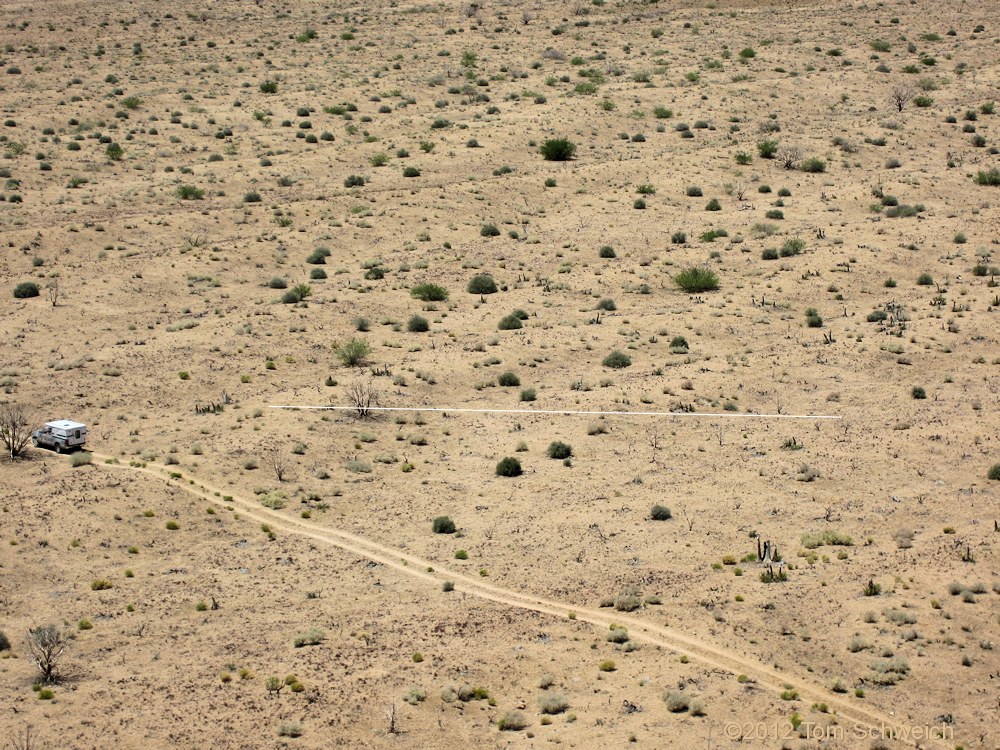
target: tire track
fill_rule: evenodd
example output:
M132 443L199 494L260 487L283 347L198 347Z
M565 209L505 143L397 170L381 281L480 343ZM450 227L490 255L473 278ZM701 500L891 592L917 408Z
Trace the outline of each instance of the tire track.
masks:
M839 720L848 736L855 725L873 732L892 732L900 741L912 746L918 745L894 719L872 707L854 704L806 679L774 670L757 661L718 647L701 639L621 613L611 617L598 609L579 607L527 593L507 589L437 565L416 556L381 544L344 530L308 523L232 495L232 500L222 500L222 491L186 475L179 479L172 477L167 469L119 464L117 458L94 452L94 466L140 473L155 477L221 507L234 506L243 517L347 551L424 582L440 585L445 581L452 581L457 591L496 603L564 619L571 617L607 630L612 623L627 626L631 639L664 648L716 669L752 677L758 686L778 693L788 686L797 691L802 703L825 702ZM924 739L921 747L945 747L942 742Z

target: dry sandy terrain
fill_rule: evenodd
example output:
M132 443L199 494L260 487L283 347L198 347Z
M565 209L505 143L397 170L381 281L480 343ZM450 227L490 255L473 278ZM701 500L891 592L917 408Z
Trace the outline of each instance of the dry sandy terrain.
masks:
M67 748L587 747L1000 748L1000 510L991 468L1000 464L999 210L997 116L1000 13L988 0L965 2L463 3L37 2L0 6L0 403L28 407L35 423L66 417L90 424L91 463L35 449L0 465L0 631L0 744ZM661 416L317 411L269 409L273 405L351 405L354 388L375 389L383 407L659 412ZM49 623L68 637L59 682L40 686L26 631ZM776 544L787 581L765 582L756 551L763 540ZM674 280L687 268L711 269L720 288L688 294ZM546 161L539 147L562 137L577 147L569 161ZM444 287L448 299L420 301L410 291L428 283ZM491 295L466 291L477 273L496 279ZM518 458L521 476L497 476L502 458ZM367 355L353 366L340 357L353 340ZM572 446L569 460L548 457L554 440ZM451 517L456 533L433 533L437 516ZM629 366L603 364L617 350ZM12 293L32 281L36 297Z

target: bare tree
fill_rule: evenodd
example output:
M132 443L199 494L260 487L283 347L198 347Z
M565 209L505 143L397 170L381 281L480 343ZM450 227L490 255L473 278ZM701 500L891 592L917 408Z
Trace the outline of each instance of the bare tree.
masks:
M268 464L274 473L278 482L282 482L288 469L288 458L282 454L278 448L273 448L270 452L267 459Z
M31 428L30 415L27 409L19 404L7 403L0 406L0 438L12 461L24 452L31 438Z
M907 86L899 85L893 88L890 94L891 99L899 112L903 111L904 107L912 97L913 93L912 89Z
M357 380L348 387L347 392L348 397L359 419L365 419L369 417L371 409L378 406L380 402L380 391L373 385L371 380Z
M44 682L50 683L59 680L59 664L61 660L61 656L68 644L67 638L52 624L29 629L26 641L31 661L36 665Z
M777 158L783 165L786 170L790 170L795 169L802 157L802 152L800 148L791 146L785 146L780 149L777 154Z
M52 279L47 283L45 287L49 301L50 301L53 307L57 306L60 293L60 287L57 279Z

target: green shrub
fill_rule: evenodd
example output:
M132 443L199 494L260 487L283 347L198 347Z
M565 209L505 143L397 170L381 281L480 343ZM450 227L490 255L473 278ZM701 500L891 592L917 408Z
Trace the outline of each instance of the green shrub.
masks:
M281 277L275 276L270 279L268 283L268 287L272 289L287 289L287 283L285 279Z
M672 512L668 507L661 504L656 504L651 507L650 516L651 520L660 521L668 520L672 518Z
M411 296L422 301L428 302L439 301L446 301L449 295L448 290L439 285L431 283L424 283L411 288L410 292Z
M574 157L576 150L576 145L566 138L544 140L540 148L540 151L546 161L568 161Z
M779 209L771 209L765 212L765 216L767 219L774 220L783 220L784 216L783 212Z
M204 196L204 190L193 185L181 185L176 190L176 195L183 200L201 200Z
M498 330L516 330L522 328L523 324L520 318L515 314L510 314L501 319L498 324Z
M557 693L543 695L539 699L539 705L542 713L548 715L561 714L569 708L569 702L565 695Z
M918 400L922 400L926 399L926 392L924 388L919 386L916 386L912 388L911 394L913 399Z
M708 211L721 211L722 209L720 202L716 198L712 198L706 205L705 210Z
M483 225L480 230L480 235L484 237L492 237L499 236L500 232L498 228L492 224L488 223Z
M371 352L371 348L367 341L360 339L353 339L344 344L336 344L333 348L334 353L341 361L346 366L359 366L364 364Z
M456 526L450 517L446 516L438 516L432 520L432 532L438 534L453 534L456 530Z
M1000 463L992 465L988 472L987 476L989 480L994 481L1000 481Z
M345 179L343 184L346 188L359 187L364 186L366 182L365 178L363 176L351 174Z
M674 231L671 236L671 244L685 244L687 241L687 236L685 232L681 231Z
M14 287L13 294L14 298L19 299L25 299L34 297L38 297L40 293L38 285L34 282L21 282Z
M288 290L282 296L281 301L285 304L297 304L313 294L310 286L306 284L299 284Z
M11 646L10 642L8 638L4 632L0 629L0 651L10 650Z
M529 387L521 390L519 398L521 402L534 402L536 399L536 392L535 388Z
M323 280L327 279L327 275L326 271L320 268L315 268L310 271L309 278L312 280Z
M606 245L599 249L599 258L610 259L617 257L613 247Z
M497 285L493 277L487 274L480 274L475 276L468 282L467 289L468 293L484 295L496 293L498 289Z
M107 590L112 588L112 583L105 579L98 579L91 582L91 589L95 591Z
M520 476L523 472L520 462L515 457L504 457L496 466L495 471L498 476L509 477L515 477Z
M418 315L412 315L407 323L407 328L408 332L415 333L425 332L429 331L429 323L426 318Z
M499 375L497 381L499 386L506 387L518 387L520 384L520 378L513 372L509 371Z
M684 291L690 293L696 293L717 290L719 287L719 280L715 272L709 269L696 267L691 267L681 272L674 277L674 281L677 286Z
M685 190L685 194L689 197L702 197L703 193L702 189L698 186L688 186Z
M606 298L600 300L597 304L595 309L606 311L615 311L617 308L615 303L611 298Z
M413 166L406 166L401 173L404 178L413 178L421 176L421 171L417 168Z
M1000 169L993 168L986 171L980 170L977 173L974 178L974 182L979 185L990 186L1000 186Z
M548 446L547 453L549 458L562 460L572 456L572 449L570 445L559 441L554 441Z
M765 248L762 252L761 256L763 260L775 260L779 258L779 251L775 248Z
M775 158L780 143L776 140L765 140L758 143L757 146L758 152L761 158L767 159L771 159Z
M921 286L930 286L934 284L932 276L928 273L923 273L918 276L916 283Z
M306 259L306 263L314 265L322 265L326 263L326 258L330 256L330 251L326 248L316 248Z
M602 361L603 366L615 369L620 369L628 367L632 364L631 358L627 355L621 352L616 350L607 355Z
M272 94L277 92L278 88L277 82L272 80L266 80L259 84L259 88L262 93Z
M817 157L812 157L803 161L799 167L801 171L809 173L824 173L827 165L824 160Z

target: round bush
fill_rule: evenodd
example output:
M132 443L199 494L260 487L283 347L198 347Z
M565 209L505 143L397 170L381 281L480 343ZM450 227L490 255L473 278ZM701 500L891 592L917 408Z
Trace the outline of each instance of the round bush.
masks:
M605 259L612 259L617 257L614 249L609 245L604 245L599 250L599 257Z
M520 378L513 372L509 371L499 375L497 381L499 386L506 387L516 387L520 385Z
M570 445L559 441L553 441L548 447L547 454L550 458L562 460L572 456L572 449Z
M574 157L576 150L576 146L573 142L566 138L560 138L556 139L549 139L541 144L540 151L546 161L568 161Z
M631 359L629 356L619 351L614 351L605 357L602 362L603 366L615 369L620 369L628 367L632 364Z
M489 274L479 274L470 279L467 287L467 291L472 294L492 294L497 292L498 290L495 280Z
M681 336L676 336L671 340L670 345L671 349L688 349L689 345L685 337Z
M39 288L37 284L33 282L23 282L16 285L13 291L14 298L19 299L24 299L39 296Z
M480 235L484 237L492 237L500 235L500 231L495 225L487 223L481 226Z
M520 463L516 458L510 457L504 457L496 466L496 475L506 477L516 477L522 474L522 468Z
M407 321L407 330L412 333L427 332L429 329L429 324L426 318L418 315L414 315Z
M285 279L281 277L275 276L268 281L268 287L272 289L287 289L287 283Z
M326 271L320 268L315 268L310 271L310 279L315 280L322 280L327 278L327 275Z
M615 311L617 308L615 303L611 298L606 298L599 301L596 306L596 309L606 311Z
M994 481L1000 481L1000 463L992 465L988 472L988 479Z
M924 387L917 386L912 389L911 393L913 398L917 400L921 400L926 399L926 393Z
M674 277L675 284L684 291L690 293L696 293L717 290L719 287L719 280L715 272L709 269L696 267L691 267L681 272Z
M510 314L501 319L498 325L498 330L514 330L521 329L523 325L520 318L515 314Z
M447 516L439 516L433 519L432 527L433 532L437 534L450 534L455 533L456 527L453 521Z
M650 519L657 521L662 521L672 519L672 512L668 507L660 504L656 504L652 506L650 513Z

